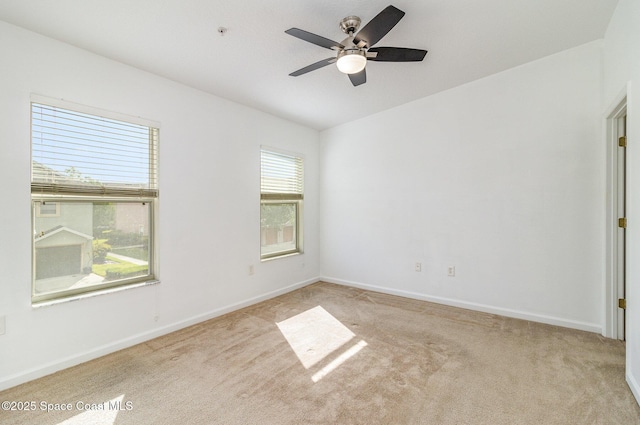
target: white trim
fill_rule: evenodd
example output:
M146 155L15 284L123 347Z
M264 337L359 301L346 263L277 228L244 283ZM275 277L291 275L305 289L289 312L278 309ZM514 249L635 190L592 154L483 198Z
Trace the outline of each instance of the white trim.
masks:
M62 298L58 298L32 303L32 308L35 309L43 308L76 301L102 295L115 293L122 291L162 283L156 279L151 279L141 282L135 283L108 288L101 290L96 290Z
M31 369L3 378L0 382L0 392L15 386L88 361L135 345L205 321L278 296L309 285L318 282L320 278L313 278L300 282L235 303L164 326L140 333L127 338L58 360L53 361Z
M602 328L602 335L611 338L618 338L618 312L616 306L616 301L618 297L618 265L617 260L618 244L617 209L618 199L617 180L618 176L617 155L617 121L626 110L628 100L627 95L629 87L628 82L624 88L605 111L603 115L605 121L603 137L606 151L605 214L605 273L603 287L604 314Z
M596 323L591 323L538 314L517 310L508 309L482 304L435 296L419 293L372 285L328 277L322 277L321 281L368 290L424 301L493 314L513 318L552 325L591 332L598 333L602 333L602 327Z
M625 375L626 381L629 387L638 403L640 403L640 386L633 376L629 373L628 373L626 374ZM627 367L627 370L629 370L629 367Z

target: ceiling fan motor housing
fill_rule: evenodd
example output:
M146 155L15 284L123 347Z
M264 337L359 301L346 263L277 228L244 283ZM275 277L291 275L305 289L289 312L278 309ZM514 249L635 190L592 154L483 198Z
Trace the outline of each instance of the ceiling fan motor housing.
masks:
M349 35L354 34L358 29L361 23L361 19L356 16L348 16L343 19L340 23L340 27L343 32Z

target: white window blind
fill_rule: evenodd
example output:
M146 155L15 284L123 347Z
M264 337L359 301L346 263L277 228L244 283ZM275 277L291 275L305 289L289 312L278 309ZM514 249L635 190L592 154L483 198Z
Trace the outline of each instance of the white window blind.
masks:
M31 181L32 193L67 195L100 195L154 197L158 197L157 172L157 147L159 130L156 128L84 113L38 103L32 103L31 115L32 119L31 133L32 143L32 177Z
M265 150L261 150L261 199L303 199L303 158L283 154Z

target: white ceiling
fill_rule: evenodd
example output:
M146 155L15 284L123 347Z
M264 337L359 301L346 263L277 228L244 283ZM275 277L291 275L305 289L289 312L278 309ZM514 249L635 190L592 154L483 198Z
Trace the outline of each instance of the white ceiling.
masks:
M602 37L618 0L393 0L271 0L1 0L0 19L101 55L165 77L190 86L320 130L378 112ZM344 16L357 15L366 23L390 3L407 14L376 46L410 47L429 50L424 62L414 63L369 62L367 66L367 84L356 87L332 65L298 77L287 76L292 71L333 55L330 51L285 34L286 28L297 27L339 42L345 37L337 25ZM217 33L220 26L229 29L223 37Z

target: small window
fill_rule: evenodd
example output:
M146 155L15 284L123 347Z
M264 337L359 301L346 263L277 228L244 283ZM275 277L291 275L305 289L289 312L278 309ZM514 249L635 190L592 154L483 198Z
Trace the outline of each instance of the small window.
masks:
M303 193L303 161L301 157L262 149L261 154L261 256L262 260L302 252L302 215Z
M154 228L155 204L158 196L157 165L158 127L141 123L136 119L53 100L51 104L32 102L31 113L32 166L31 191L33 210L33 256L32 302L40 302L154 280Z
M36 217L59 217L59 203L55 202L36 202Z

